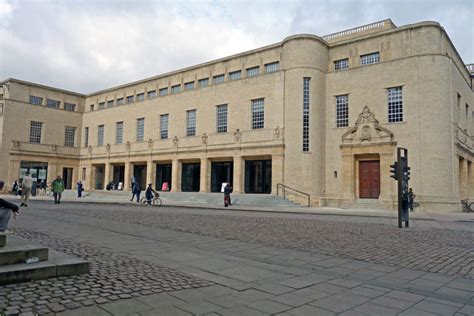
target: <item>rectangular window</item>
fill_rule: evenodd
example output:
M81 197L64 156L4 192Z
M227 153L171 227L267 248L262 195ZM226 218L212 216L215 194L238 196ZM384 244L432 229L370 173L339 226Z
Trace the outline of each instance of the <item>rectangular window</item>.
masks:
M195 136L196 134L196 110L188 110L186 114L186 136Z
M124 98L117 98L116 103L116 105L123 105L124 103Z
M121 122L116 122L116 138L115 143L118 144L122 144L123 142L123 121L119 121Z
M43 124L42 122L32 121L30 123L30 143L41 143L42 125Z
M303 80L303 128L302 149L305 153L309 151L309 130L310 108L310 79L312 79L308 77L304 77Z
M75 109L76 105L71 103L66 103L65 101L64 105L64 109L67 111L75 111Z
M65 126L65 140L64 145L67 147L74 147L75 145L75 134L76 128L74 127Z
M224 83L225 76L222 74L223 75L218 75L213 77L213 83L216 84L220 84Z
M264 99L262 98L260 99L256 99L251 101L252 119L252 129L260 129L264 128Z
M254 77L259 75L259 66L254 67L248 68L246 69L247 75L247 77Z
M98 131L97 146L103 146L104 142L104 125L99 125L98 127Z
M217 133L226 133L227 131L227 118L228 108L227 104L223 104L225 105L218 105L217 108Z
M134 97L132 94L131 96L127 96L126 98L126 102L127 104L135 102L134 101Z
M360 56L360 61L361 65L366 65L378 63L380 61L379 56L379 52L376 52L374 53L363 55Z
M265 73L270 73L275 72L279 70L279 62L273 62L271 63L265 64Z
M82 168L82 181L85 181L86 179L86 168L84 168L86 167Z
M237 80L241 79L241 72L240 70L238 71L230 72L229 75L229 79L232 80Z
M89 127L85 127L84 130L84 147L88 147L89 145Z
M391 88L387 89L388 95L388 122L403 122L403 102L402 87L393 87L395 88Z
M90 107L90 111L94 111L94 104L91 104Z
M168 137L168 132L169 118L169 114L162 114L164 115L160 115L160 139L167 139Z
M334 62L334 69L335 71L347 69L349 68L349 60L347 59L343 59L335 61Z
M194 90L194 86L195 88L194 84L195 84L193 80L192 82L188 82L184 84L185 86L185 90Z
M168 88L166 87L167 88L163 88L159 89L159 92L160 96L164 96L168 95Z
M181 85L175 85L171 87L171 90L173 94L178 93L181 91Z
M146 100L145 99L145 95L144 93L141 93L137 94L137 100L138 102Z
M60 105L60 101L49 99L47 99L47 103L46 105L47 107L59 109Z
M30 96L29 99L29 103L35 105L42 105L43 98L34 96Z
M336 127L347 127L348 125L349 116L348 101L348 95L339 95L341 96L336 96Z
M100 102L98 107L99 109L100 110L105 108L105 102Z
M138 119L137 120L136 138L137 143L138 142L142 142L144 139L145 120L145 118L140 118Z
M114 100L111 100L107 101L107 107L109 108L114 106Z
M148 91L147 94L148 99L151 99L156 98L157 94L156 95L156 90L151 90L153 91Z
M209 78L205 78L198 80L199 87L204 88L202 87L207 87L209 84Z

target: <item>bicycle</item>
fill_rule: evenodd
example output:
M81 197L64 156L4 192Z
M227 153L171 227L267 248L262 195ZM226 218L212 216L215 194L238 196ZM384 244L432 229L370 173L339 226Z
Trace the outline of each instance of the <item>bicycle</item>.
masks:
M160 206L162 205L162 201L157 192L152 199L151 201L151 205L156 206ZM148 201L146 197L142 197L140 200L140 204L143 206L147 206L149 205Z

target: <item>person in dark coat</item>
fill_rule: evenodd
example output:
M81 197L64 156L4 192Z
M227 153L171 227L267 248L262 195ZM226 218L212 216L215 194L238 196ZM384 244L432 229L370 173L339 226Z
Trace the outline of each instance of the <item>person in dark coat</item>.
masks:
M148 186L148 187L145 192L145 194L147 201L148 205L151 205L153 197L155 196L156 192L152 187L152 183L151 182Z
M411 212L413 212L413 204L415 196L412 190L412 188L409 188L408 197L408 207Z
M230 205L231 205L231 200L230 193L232 192L232 188L230 183L228 183L224 189L224 206L227 207Z
M13 213L15 218L19 213L19 208L18 206L3 199L0 199L0 232L5 232L7 229L8 224L12 213Z
M81 198L82 197L82 193L84 190L83 186L82 181L78 181L77 184L77 190L78 198Z
M12 188L12 194L16 196L17 194L18 196L18 189L19 187L18 182L19 181L15 180L13 185Z
M141 190L139 183L135 183L134 187L132 189L132 193L133 193L131 202L132 200L133 202L133 199L136 195L136 201L139 202L140 202L140 198Z

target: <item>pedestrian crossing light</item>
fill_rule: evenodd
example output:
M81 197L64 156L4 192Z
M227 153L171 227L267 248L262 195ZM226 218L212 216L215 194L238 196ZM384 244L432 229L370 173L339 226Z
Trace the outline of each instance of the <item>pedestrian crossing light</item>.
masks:
M390 173L391 173L390 177L395 178L393 179L398 180L398 163L396 162L395 161L393 165L390 165Z
M404 179L405 181L409 181L410 179L410 169L411 169L410 167L406 167L406 169L404 171Z

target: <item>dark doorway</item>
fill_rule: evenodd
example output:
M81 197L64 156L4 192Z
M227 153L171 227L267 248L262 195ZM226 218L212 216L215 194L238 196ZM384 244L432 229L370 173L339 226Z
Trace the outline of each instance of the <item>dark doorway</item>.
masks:
M172 173L172 164L157 164L156 173L156 190L162 191L165 188L166 191L170 191L171 189ZM163 185L165 182L166 184L164 188Z
M113 168L113 177L114 189L118 189L123 190L124 183L125 179L125 166L123 165L114 165ZM120 184L121 182L121 186Z
M233 179L233 162L232 161L228 162L211 162L211 192L221 192L222 183L231 183L232 185Z
M253 161L247 160L249 161L245 161L245 193L259 193L270 194L271 192L272 160L261 160Z
M140 186L141 191L142 190L146 190L147 186L146 181L146 170L147 166L145 165L134 165L134 170L133 174L135 178L136 184L137 182Z
M95 166L95 184L94 188L97 190L101 190L104 189L104 176L105 178L104 170L105 166L103 165L99 165Z
M182 166L182 173L181 190L184 192L199 192L200 188L200 163L183 163Z
M65 190L66 189L71 189L72 187L72 178L73 168L63 168L63 174L62 176Z
M367 198L378 199L380 194L380 161L359 161L359 198Z

